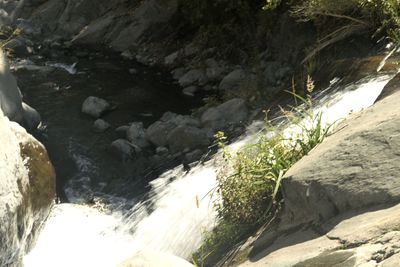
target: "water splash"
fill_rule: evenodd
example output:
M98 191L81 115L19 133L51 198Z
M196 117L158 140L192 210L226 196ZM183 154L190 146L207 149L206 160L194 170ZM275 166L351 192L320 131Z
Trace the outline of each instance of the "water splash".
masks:
M52 67L59 68L64 70L70 74L72 75L77 74L77 70L76 68L77 62L73 63L74 64L69 65L62 63L48 63L45 65Z
M146 200L138 202L128 213L121 210L114 210L110 213L103 213L94 207L87 207L67 204L57 205L53 211L35 248L24 260L25 267L50 266L114 266L137 251L148 250L166 252L186 258L201 245L203 232L212 229L216 221L216 213L212 204L214 195L210 193L216 186L216 174L218 169L212 160L203 165L197 166L188 174L184 173L179 167L165 173L157 179L151 182L151 190ZM345 117L350 113L364 109L373 104L385 85L393 76L382 75L377 77L364 79L344 87L340 87L335 81L330 87L316 96L315 112L323 111L325 122L333 122ZM228 149L236 150L256 137L249 135L232 145ZM259 122L252 131L260 127Z

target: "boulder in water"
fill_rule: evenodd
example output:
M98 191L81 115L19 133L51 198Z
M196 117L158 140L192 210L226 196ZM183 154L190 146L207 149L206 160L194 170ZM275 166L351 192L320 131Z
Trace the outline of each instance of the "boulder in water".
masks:
M150 142L156 146L166 146L167 144L167 138L169 134L176 126L177 125L173 123L168 121L167 122L161 121L156 121L156 122L149 126L146 131L146 137Z
M132 160L137 154L141 152L141 149L137 146L124 139L117 139L111 143L110 149L113 154L117 157L123 162L126 162Z
M235 98L228 101L216 107L212 107L205 111L201 117L201 121L204 127L210 128L214 130L221 130L225 128L230 125L234 125L239 124L245 121L248 115L248 109L244 100L239 98Z
M104 120L102 119L97 119L93 124L93 129L95 132L99 132L100 133L105 131L110 128L110 124Z
M129 141L134 144L142 148L149 146L149 144L145 137L145 130L142 122L133 122L129 127L126 132L126 136L128 140Z
M14 122L10 122L3 114L0 109L0 212L0 266L20 266L21 257L29 251L35 240L42 224L48 215L55 197L55 172L50 162L45 149L43 145L30 135L21 126Z
M191 126L177 126L168 136L167 141L170 149L172 153L181 152L187 149L188 151L198 148L202 148L207 147L210 143L207 132L203 129Z
M91 116L95 118L98 118L112 107L110 105L106 100L93 96L90 96L83 102L82 107L82 112Z

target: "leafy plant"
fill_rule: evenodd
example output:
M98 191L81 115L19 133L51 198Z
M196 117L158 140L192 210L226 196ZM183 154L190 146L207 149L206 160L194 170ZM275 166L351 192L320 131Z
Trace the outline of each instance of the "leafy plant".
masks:
M306 86L308 94L305 98L296 94L295 90L290 92L301 105L292 106L287 109L281 108L281 115L273 119L269 119L266 112L266 126L264 131L255 143L244 146L234 154L230 153L224 145L225 137L221 131L215 136L218 143L223 151L224 165L217 178L217 190L221 199L216 205L220 221L219 226L210 234L206 235L205 242L196 255L197 260L205 255L211 255L219 250L221 245L227 246L227 242L231 245L235 243L253 228L267 221L272 217L273 211L279 208L280 199L279 192L281 181L288 169L305 155L309 153L315 146L322 142L329 132L331 125L323 125L323 113L312 111L313 103L311 97L314 86L312 79L308 77Z

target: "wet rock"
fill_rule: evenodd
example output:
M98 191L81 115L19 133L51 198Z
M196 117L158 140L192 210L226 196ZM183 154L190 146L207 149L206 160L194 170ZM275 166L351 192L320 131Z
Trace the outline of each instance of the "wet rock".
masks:
M237 69L231 72L223 78L219 85L219 89L222 90L234 90L239 88L241 84L246 78L246 74L244 70L242 69Z
M55 171L49 160L47 153L43 145L26 132L26 130L14 122L9 122L0 110L0 197L0 266L22 266L21 261L22 257L28 252L35 241L40 230L41 225L48 215L55 197Z
M33 108L27 104L23 102L22 101L23 115L23 126L29 131L37 129L41 122L41 117L39 113Z
M117 139L111 143L110 149L111 153L112 153L123 162L126 162L131 160L135 158L137 154L141 153L141 149L137 146L124 139Z
M203 113L201 117L201 122L204 127L210 128L214 130L221 130L231 125L241 124L247 118L248 114L248 109L244 100L243 99L235 98L224 103L216 107L210 108Z
M89 96L84 102L82 106L82 112L95 118L99 117L111 108L110 104L105 100L94 96Z
M102 119L98 119L94 122L93 126L93 130L96 132L103 132L110 128L110 124Z
M183 94L189 96L194 96L194 94L198 91L198 87L196 86L191 86L184 88L182 91Z
M117 267L136 267L140 266L153 267L157 267L161 266L168 267L194 267L193 265L183 259L173 255L159 252L145 251L140 251L132 256L132 257L117 265Z
M167 144L167 137L170 133L176 126L177 125L171 122L157 121L156 122L149 126L146 130L146 139L150 142L156 146L166 146Z
M191 150L198 148L202 148L206 147L211 143L205 130L196 127L190 126L179 126L174 129L171 132L168 136L167 141L169 147L172 153L181 152L186 149Z
M132 143L136 145L141 148L144 148L150 145L146 139L146 137L145 130L142 122L133 122L129 127L127 131L126 132L126 138Z
M182 76L180 77L178 82L182 87L186 87L195 84L201 84L205 82L206 77L204 71L200 69L192 69L187 72Z

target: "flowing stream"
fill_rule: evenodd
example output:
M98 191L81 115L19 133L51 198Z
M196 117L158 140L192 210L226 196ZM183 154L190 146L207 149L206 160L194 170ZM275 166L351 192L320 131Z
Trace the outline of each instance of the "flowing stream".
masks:
M49 63L38 66L32 63L21 63L14 66L21 69L17 76L24 81L20 87L27 86L26 77L39 68L47 68L58 69L47 88L41 83L41 89L31 84L24 94L41 113L48 128L45 142L48 146L50 155L57 168L68 168L61 175L61 179L65 179L63 184L69 203L56 204L46 223L35 247L24 259L24 265L28 267L65 266L115 266L126 258L141 250L161 251L189 259L191 254L200 246L204 231L211 230L216 222L216 213L212 205L214 194L210 194L216 185L216 177L218 170L218 156L193 168L187 173L180 166L166 171L156 179L147 183L149 187L133 182L139 189L128 195L119 196L106 188L109 181L110 172L121 176L132 170L117 170L122 167L107 156L98 153L113 136L103 135L106 141L94 140L90 130L90 120L79 115L79 107L85 96L96 92L99 96L112 97L118 102L126 98L116 113L110 113L106 118L117 124L137 119L146 120L145 114L150 114L155 118L166 111L187 112L191 107L182 107L178 110L180 99L173 89L161 96L163 104L147 102L141 105L143 98L149 99L155 95L143 96L139 87L155 87L153 92L159 92L159 88L166 84L151 84L154 78L144 76L139 80L131 77L138 88L132 90L124 81L125 77L106 77L92 77L97 70L92 71L83 63L71 62L67 64ZM315 111L323 111L325 123L331 123L372 105L385 85L394 75L379 74L373 77L366 77L356 82L344 86L335 78L329 87L316 95ZM248 128L248 132L238 141L229 146L233 151L256 138L253 133L258 131L260 123L255 122ZM81 205L89 198L93 198L93 205ZM98 89L107 87L107 81L114 89L110 91ZM101 79L102 85L91 82ZM88 80L87 85L76 80ZM40 78L40 70L34 76ZM132 108L132 101L138 105ZM126 186L120 184L121 190Z

